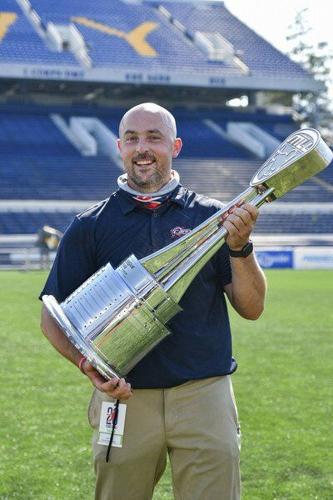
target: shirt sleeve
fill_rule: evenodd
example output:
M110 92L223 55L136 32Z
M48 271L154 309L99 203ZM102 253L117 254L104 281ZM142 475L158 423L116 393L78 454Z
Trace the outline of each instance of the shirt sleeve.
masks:
M60 243L55 260L44 287L39 297L40 300L43 295L53 295L60 303L64 300L87 279L95 272L97 271L96 266L94 236L94 232L90 221L76 217L66 231Z

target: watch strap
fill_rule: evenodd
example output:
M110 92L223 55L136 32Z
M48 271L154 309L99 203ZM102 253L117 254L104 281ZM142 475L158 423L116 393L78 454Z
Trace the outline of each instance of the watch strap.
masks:
M253 251L253 245L252 241L249 241L243 246L241 250L233 250L228 247L229 249L229 255L232 257L242 257L244 258L250 255Z

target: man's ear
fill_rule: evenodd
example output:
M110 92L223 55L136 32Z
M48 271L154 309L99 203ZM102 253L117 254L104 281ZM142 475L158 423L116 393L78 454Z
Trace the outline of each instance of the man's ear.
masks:
M117 142L117 146L120 153L121 153L121 141L118 137Z
M182 148L182 139L180 138L176 138L174 142L173 153L173 158L179 157L178 156Z

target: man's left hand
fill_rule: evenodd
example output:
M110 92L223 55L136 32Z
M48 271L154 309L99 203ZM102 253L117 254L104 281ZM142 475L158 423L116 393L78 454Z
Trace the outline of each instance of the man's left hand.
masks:
M242 249L249 240L257 219L259 212L257 208L250 204L247 203L240 206L236 207L229 211L229 214L223 218L223 226L228 230L228 234L226 238L226 242L230 249L238 251Z

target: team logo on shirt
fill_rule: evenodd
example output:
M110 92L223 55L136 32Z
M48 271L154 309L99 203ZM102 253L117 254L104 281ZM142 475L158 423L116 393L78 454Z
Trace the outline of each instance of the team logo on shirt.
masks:
M178 226L172 229L171 228L170 234L172 239L176 239L180 238L185 235L192 231L190 230L192 229L184 228Z

